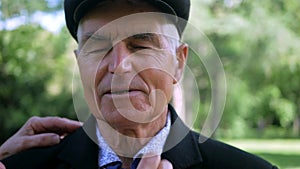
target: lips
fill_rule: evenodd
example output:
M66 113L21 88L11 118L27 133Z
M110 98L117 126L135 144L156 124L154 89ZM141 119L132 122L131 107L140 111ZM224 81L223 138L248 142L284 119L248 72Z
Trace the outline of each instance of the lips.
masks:
M116 90L112 91L110 90L106 92L105 91L103 95L119 95L128 94L136 92L141 92L146 93L144 91L137 89L132 89L128 90Z
M120 76L114 75L113 79L113 75L109 74L105 76L104 76L102 80L97 84L97 94L100 98L105 95L107 96L112 95L118 96L131 94L130 95L140 94L142 93L148 95L149 91L150 92L149 88L145 82L138 76L135 76L133 79L131 76L127 75Z
M109 94L114 94L119 95L124 94L130 92L130 90L119 90L121 91L116 91L108 93Z
M104 93L104 95L107 94L112 94L119 95L128 93L134 91L139 91L137 90L117 90L115 91L109 91Z

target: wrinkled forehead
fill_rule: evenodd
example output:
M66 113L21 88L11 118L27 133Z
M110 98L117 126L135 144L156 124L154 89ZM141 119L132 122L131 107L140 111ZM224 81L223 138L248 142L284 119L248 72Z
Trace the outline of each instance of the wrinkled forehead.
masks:
M114 20L110 21L105 20L104 23L96 18L84 21L79 25L78 32L78 37L79 43L88 40L91 36L98 37L104 37L105 39L109 39L113 42L117 42L132 36L140 34L149 33L154 34L161 35L168 38L179 40L179 37L176 26L168 18L173 16L158 12L144 12L142 13L136 13L120 17Z
M160 35L165 35L165 37L170 37L179 40L179 35L176 27L173 22L177 19L176 16L164 13L163 13L145 0L107 0L103 1L96 6L81 19L79 25L77 35L79 44L86 41L86 40L93 35L100 37L106 37L106 39L110 39L112 41L119 41L128 37L139 34L148 33L152 33Z

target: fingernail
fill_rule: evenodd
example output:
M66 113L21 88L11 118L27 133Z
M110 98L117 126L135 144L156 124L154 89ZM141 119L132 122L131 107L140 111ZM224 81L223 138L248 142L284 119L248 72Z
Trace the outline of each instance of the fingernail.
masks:
M56 134L55 133L52 137L52 138L57 145L60 141L60 136Z

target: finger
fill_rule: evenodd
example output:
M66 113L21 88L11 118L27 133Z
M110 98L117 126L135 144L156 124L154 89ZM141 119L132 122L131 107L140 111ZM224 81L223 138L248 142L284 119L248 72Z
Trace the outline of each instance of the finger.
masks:
M0 159L3 159L9 156L25 150L28 149L36 147L40 147L51 146L59 143L60 142L60 138L59 135L52 133L49 133L45 134L41 134L29 136L21 136L23 137L14 136L12 137L3 144L0 147Z
M148 155L148 157L143 157L140 162L137 168L138 169L157 169L160 163L160 159L161 159L159 155L151 156Z
M0 162L0 169L6 169L4 165L2 165L4 164Z
M162 159L159 165L158 169L173 169L173 167L171 163L167 160L163 159L163 161Z
M49 132L53 132L58 134L69 133L73 132L74 131L81 126L83 124L77 121L71 120L65 118L55 117L42 117L44 118L38 117L33 117L28 120L28 124L27 125L32 128L35 134L38 133Z
M60 142L60 138L59 135L52 133L46 133L42 134L39 134L31 136L25 136L22 145L20 147L23 149L27 149L37 147L42 147L51 146L59 143Z

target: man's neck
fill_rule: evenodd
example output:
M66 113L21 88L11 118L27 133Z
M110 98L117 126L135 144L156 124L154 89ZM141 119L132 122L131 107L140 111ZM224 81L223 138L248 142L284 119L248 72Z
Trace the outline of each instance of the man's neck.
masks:
M110 125L103 121L97 120L100 131L103 137L113 150L117 154L124 157L128 157L132 158L140 149L148 143L150 139L154 136L165 126L167 117L168 110L164 112L152 122L146 124L142 124L138 123L133 127L129 128L115 129L110 126ZM129 160L123 159L127 161Z

